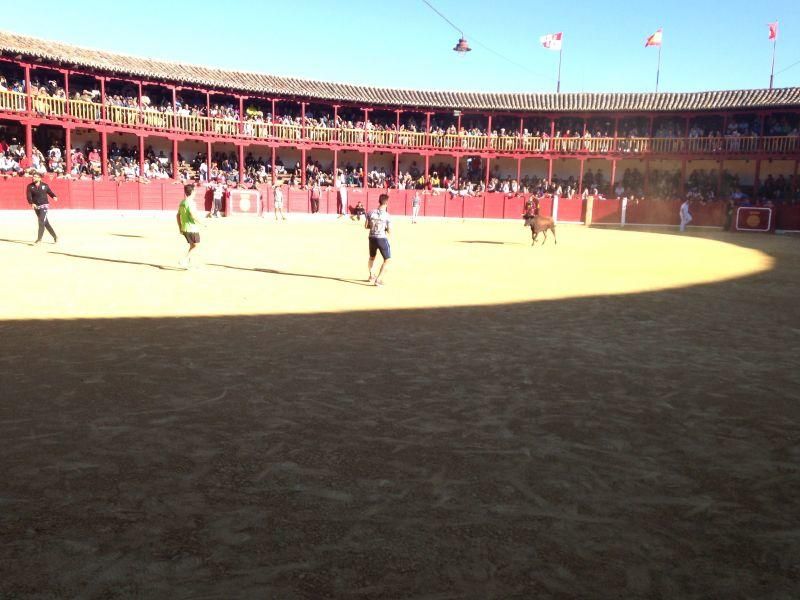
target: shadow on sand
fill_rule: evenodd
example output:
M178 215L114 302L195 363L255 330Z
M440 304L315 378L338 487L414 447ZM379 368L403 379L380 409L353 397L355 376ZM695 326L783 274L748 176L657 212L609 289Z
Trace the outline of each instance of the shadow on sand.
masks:
M566 299L510 305L298 315L0 322L1 440L0 597L166 597L178 589L185 597L366 598L698 598L791 597L797 592L800 436L797 301L800 291L795 243L770 242L776 269L746 278L653 293ZM356 281L254 268L268 274ZM761 240L731 235L735 243L753 247Z

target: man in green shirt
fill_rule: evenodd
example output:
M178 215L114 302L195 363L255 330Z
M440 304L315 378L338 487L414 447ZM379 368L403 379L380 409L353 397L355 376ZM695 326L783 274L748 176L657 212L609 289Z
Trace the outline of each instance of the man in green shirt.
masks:
M180 232L185 238L189 244L189 248L185 257L180 261L180 265L188 269L191 265L191 253L196 248L200 241L199 227L194 200L195 194L195 186L191 184L184 185L184 198L179 205L176 217Z

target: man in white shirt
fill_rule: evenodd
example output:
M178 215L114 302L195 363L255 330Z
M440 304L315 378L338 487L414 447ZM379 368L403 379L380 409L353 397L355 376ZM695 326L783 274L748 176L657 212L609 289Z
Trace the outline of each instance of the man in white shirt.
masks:
M388 194L381 194L379 197L379 207L368 214L365 223L365 228L369 230L369 255L368 268L369 274L368 281L379 287L383 285L383 275L391 258L391 252L388 237L387 237L390 232L390 217L388 211L388 202L389 198ZM379 250L384 261L383 262L377 276L373 276L373 267L376 255Z

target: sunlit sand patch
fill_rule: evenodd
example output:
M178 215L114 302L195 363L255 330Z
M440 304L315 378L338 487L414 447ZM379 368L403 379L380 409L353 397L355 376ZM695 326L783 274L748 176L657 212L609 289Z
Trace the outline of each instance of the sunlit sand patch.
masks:
M193 270L183 271L177 265L186 248L170 216L160 219L94 220L90 222L62 219L56 210L52 218L60 237L59 243L33 247L24 243L35 231L35 222L18 221L5 225L0 237L0 276L5 283L0 305L0 319L21 319L225 315L305 313L500 304L575 297L639 293L745 277L771 268L774 262L767 254L720 240L666 234L559 226L559 244L530 247L530 232L518 222L434 221L413 225L401 218L396 219L392 241L393 260L383 289L366 284L367 233L358 223L321 217L319 221L297 220L283 224L242 218L207 222Z

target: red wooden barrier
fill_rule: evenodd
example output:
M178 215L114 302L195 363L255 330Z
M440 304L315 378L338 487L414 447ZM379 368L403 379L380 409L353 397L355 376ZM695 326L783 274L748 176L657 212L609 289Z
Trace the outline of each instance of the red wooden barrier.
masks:
M463 202L462 197L456 196L446 193L445 196L444 216L450 218L462 218L463 210Z
M308 190L295 189L289 188L284 190L284 203L290 213L310 213L310 203Z
M594 198L592 209L592 223L617 224L621 223L621 200L602 199Z
M463 209L465 218L483 218L483 198L481 197L467 196L463 198Z
M170 180L149 183L121 182L58 179L46 177L47 182L59 198L57 209L138 210L175 211L183 196L183 186ZM512 196L500 193L488 193L478 196L453 196L446 192L422 192L422 215L430 217L520 219L527 196ZM676 200L628 201L626 219L627 224L678 225L680 201ZM386 192L390 198L390 211L396 215L410 215L414 190L396 190L348 188L348 206L352 209L360 200L367 210L377 208L379 195ZM0 181L0 210L20 210L29 209L24 192L30 178L12 178ZM721 227L724 221L725 202L703 203L693 202L689 208L693 218L692 225L700 226ZM593 223L617 224L621 219L621 200L593 200ZM800 230L800 205L782 205L775 208L775 226L783 230ZM290 212L308 213L310 209L309 191L283 187L285 208ZM584 203L580 198L562 199L559 204L559 220L581 222L584 217ZM322 191L320 212L330 214L337 213L338 192L332 188ZM258 189L262 195L262 210L268 212L274 210L274 192L269 184L259 184ZM204 185L199 187L197 193L198 205L210 210L211 197ZM552 216L552 199L547 195L540 202L540 215Z
M800 231L800 204L796 205L781 205L776 208L776 225L777 229L792 231Z
M436 194L428 194L424 196L422 208L423 208L423 215L427 217L443 217L445 209L445 201L447 194L443 193Z
M581 222L583 219L583 208L584 203L582 198L578 197L574 197L570 198L559 198L558 215L557 217L559 222Z

